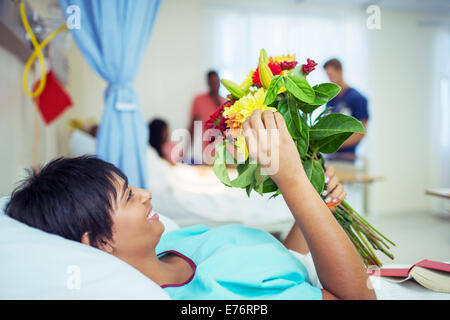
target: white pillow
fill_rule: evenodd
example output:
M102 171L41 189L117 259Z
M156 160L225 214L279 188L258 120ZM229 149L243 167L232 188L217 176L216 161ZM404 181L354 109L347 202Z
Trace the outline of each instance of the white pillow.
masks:
M96 139L87 133L77 129L73 129L69 142L70 152L71 156L76 157L86 155L96 155Z
M157 152L153 147L149 146L147 148L147 164L148 175L147 177L148 187L151 192L170 192L170 185L168 176L172 170L171 165L165 160L160 157Z
M8 199L0 198L0 299L152 299L163 300L170 299L164 290L137 270L119 259L100 250L28 226L9 217L4 214L4 207ZM161 216L161 221L168 224L166 232L178 227L174 222L165 217Z

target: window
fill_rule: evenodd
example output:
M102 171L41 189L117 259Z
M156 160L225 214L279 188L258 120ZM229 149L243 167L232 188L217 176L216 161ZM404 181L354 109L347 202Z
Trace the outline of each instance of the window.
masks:
M368 92L369 75L367 37L367 31L364 14L347 13L343 16L335 15L313 15L302 12L300 6L297 12L282 12L275 4L273 12L244 8L234 8L212 4L205 7L205 56L210 67L217 69L222 77L238 83L242 82L248 73L250 68L256 69L260 49L265 48L269 55L296 54L299 63L306 63L307 58L313 59L319 64L315 72L311 73L308 79L311 84L329 81L322 67L326 60L333 57L338 57L343 63L345 76L352 80L352 84L364 93ZM222 96L228 94L223 87Z

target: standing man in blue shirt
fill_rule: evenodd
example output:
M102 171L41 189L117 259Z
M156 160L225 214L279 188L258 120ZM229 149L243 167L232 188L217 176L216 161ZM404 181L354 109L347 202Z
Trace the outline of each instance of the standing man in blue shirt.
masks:
M342 113L352 116L361 121L366 129L369 116L367 105L367 99L355 89L351 87L344 81L341 62L337 59L331 59L324 64L324 68L331 82L332 82L338 85L342 88L340 93L334 98L327 103L327 107L331 107L330 113ZM349 160L353 161L356 159L355 150L357 146L364 136L365 134L355 133L348 139L332 157L333 158Z

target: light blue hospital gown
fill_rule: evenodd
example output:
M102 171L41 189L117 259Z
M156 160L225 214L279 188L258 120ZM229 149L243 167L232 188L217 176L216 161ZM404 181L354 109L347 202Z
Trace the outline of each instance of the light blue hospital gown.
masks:
M163 288L172 299L203 299L207 300L258 299L322 299L321 290L308 282L308 273L303 264L286 249L282 243L265 231L246 227L238 224L232 224L213 228L201 225L178 229L163 235L156 249L157 256L162 257L166 251L174 250L193 261L195 270L193 278L186 284L179 286L170 286Z

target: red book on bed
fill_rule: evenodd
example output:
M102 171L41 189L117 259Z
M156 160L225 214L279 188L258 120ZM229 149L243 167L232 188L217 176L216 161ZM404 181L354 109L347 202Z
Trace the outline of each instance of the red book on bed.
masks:
M442 292L450 293L450 264L428 260L425 259L415 264L409 268L382 268L378 270L368 270L368 274L371 275L381 276L390 281L398 283L413 279L423 286L431 290Z

